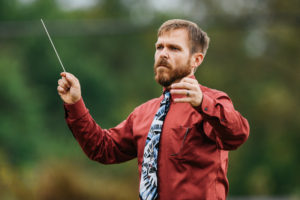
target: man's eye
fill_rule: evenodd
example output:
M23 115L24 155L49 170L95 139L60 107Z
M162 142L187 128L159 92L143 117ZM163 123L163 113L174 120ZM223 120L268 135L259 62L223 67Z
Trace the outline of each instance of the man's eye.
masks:
M180 49L176 47L171 47L171 51L172 50L176 51Z
M163 49L163 46L157 46L156 49Z

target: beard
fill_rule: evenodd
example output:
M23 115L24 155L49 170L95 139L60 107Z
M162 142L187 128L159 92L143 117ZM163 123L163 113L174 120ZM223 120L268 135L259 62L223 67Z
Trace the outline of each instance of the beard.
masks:
M166 59L159 59L154 65L155 80L161 85L164 87L168 87L173 83L176 81L181 79L191 74L192 67L189 65L190 61L190 58L186 63L186 64L178 66L175 69L171 64L170 65ZM165 66L163 67L158 67L160 66Z

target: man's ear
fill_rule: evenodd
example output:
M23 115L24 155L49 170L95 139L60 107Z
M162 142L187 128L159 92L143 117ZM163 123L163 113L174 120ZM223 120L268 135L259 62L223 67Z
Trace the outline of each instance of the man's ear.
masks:
M192 55L191 64L192 67L194 72L195 73L198 67L202 62L204 58L204 54L199 52L195 53Z
M194 53L192 57L192 63L191 63L193 67L197 68L202 62L204 58L204 57L203 53L197 52L199 53Z

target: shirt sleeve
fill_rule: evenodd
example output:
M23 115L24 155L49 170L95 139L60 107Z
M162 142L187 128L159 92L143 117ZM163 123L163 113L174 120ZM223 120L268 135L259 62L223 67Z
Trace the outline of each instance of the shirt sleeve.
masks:
M229 150L233 150L237 148L246 141L249 135L249 126L248 122L239 112L235 110L231 100L228 95L222 92L217 92L214 95L203 93L203 99L201 105L195 108L197 111L202 114L203 118L203 128L204 132L209 138L214 140L217 144L220 149Z
M64 104L65 112L65 118L68 125L74 136L87 156L91 159L105 164L119 163L135 158L137 153L136 150L136 144L132 132L132 122L133 114L130 114L129 117L114 128L108 129L102 129L94 120L90 114L84 103L83 98L74 104Z

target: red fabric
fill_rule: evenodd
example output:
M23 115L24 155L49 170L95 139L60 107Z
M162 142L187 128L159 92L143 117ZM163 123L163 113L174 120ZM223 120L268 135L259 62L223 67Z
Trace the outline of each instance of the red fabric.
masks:
M225 199L228 191L227 169L228 157L228 150L234 150L247 140L249 133L249 125L246 119L241 116L234 108L230 99L225 93L205 87L200 85L203 95L203 101L201 105L196 108L187 103L174 103L172 100L176 95L172 95L170 108L165 120L161 136L160 142L158 162L158 175L159 199L164 200L198 200L202 199L209 200ZM73 134L86 154L89 158L105 164L120 163L137 157L140 174L146 138L154 116L158 109L163 98L163 94L159 97L151 100L139 106L129 115L127 119L114 128L108 129L102 129L92 118L84 104L82 99L76 103L71 105L65 105L67 123Z

